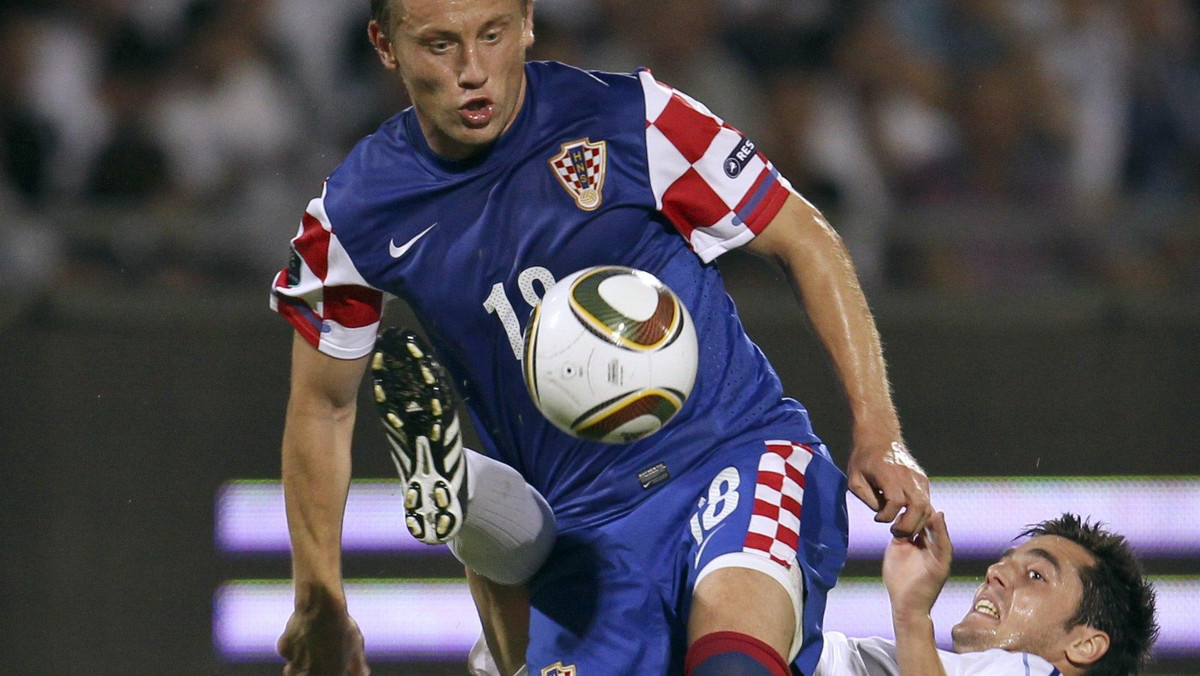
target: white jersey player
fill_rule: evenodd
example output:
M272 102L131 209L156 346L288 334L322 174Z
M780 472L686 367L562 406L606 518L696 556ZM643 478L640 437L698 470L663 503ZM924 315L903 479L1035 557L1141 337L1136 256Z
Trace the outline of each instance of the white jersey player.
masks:
M890 598L896 638L852 638L836 631L826 631L814 676L1058 676L1139 674L1156 637L1155 596L1125 538L1069 513L1041 523L1020 534L1030 538L1006 552L989 568L966 615L952 630L954 652L937 649L929 613L948 576L952 550L943 514L937 513L926 531L911 539L894 539L884 555L883 576ZM472 651L468 668L473 676L498 676L482 638Z
M1124 538L1070 514L1040 523L1021 534L1030 538L1006 552L989 568L968 612L952 630L954 653L937 649L930 611L949 574L952 548L943 515L938 513L927 530L913 539L894 539L884 555L883 576L891 602L895 641L879 638L856 639L827 631L816 674L821 676L950 675L1078 676L1084 674L1137 674L1157 634L1154 593Z

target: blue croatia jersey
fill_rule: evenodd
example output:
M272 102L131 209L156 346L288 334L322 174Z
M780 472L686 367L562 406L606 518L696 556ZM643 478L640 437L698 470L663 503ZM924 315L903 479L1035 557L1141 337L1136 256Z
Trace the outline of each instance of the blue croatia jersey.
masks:
M527 63L527 99L510 128L480 158L449 162L429 149L412 108L401 112L359 143L326 182L322 197L311 201L293 245L291 263L275 279L271 303L318 349L337 358L358 358L371 351L386 293L409 303L456 381L487 453L517 468L551 503L562 531L601 522L632 508L656 490L642 488L638 474L662 464L671 478L684 475L720 449L750 437L806 440L812 433L802 406L784 397L777 374L747 336L712 259L752 239L768 225L792 191L754 144L697 102L655 80L648 71L626 74L588 72L553 62ZM548 286L576 270L599 264L623 265L652 272L679 295L695 320L699 343L699 372L691 398L661 432L628 445L614 446L576 439L554 428L536 409L522 381L521 342L532 307Z

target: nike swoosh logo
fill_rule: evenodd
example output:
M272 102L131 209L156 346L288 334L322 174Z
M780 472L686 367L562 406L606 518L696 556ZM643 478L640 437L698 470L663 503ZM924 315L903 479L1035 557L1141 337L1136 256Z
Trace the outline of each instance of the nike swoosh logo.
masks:
M397 259L401 257L424 236L431 230L439 224L435 223L400 246L396 245L393 238L389 243L389 252L392 258Z

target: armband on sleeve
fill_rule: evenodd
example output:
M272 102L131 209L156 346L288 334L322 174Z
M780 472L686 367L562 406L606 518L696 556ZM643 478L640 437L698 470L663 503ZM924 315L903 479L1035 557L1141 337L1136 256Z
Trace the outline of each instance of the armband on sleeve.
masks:
M326 214L322 197L311 201L296 236L292 241L288 265L274 277L270 301L271 308L285 317L308 342L325 354L342 359L354 359L368 354L372 348L382 313L383 293L367 284L339 243Z
M687 240L698 256L706 262L751 240L770 223L784 203L792 187L750 140L709 111L703 104L655 80L647 70L638 73L645 97L646 109L646 140L650 183L658 208Z

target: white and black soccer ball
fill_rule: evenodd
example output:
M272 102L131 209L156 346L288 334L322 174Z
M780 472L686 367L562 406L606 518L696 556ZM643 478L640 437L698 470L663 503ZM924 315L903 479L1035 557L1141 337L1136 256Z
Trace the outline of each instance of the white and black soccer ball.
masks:
M572 273L550 288L535 309L525 332L523 375L537 409L558 428L578 438L609 443L627 443L657 432L681 409L692 390L697 372L698 349L695 329L689 313L676 294L650 273L622 266L596 266Z

